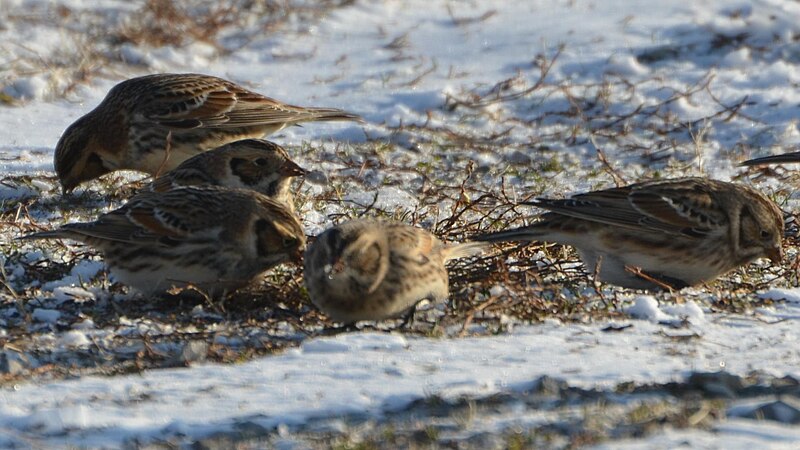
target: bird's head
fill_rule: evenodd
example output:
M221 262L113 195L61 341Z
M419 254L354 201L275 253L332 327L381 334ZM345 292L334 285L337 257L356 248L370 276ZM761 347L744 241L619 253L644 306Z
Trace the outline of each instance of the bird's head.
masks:
M64 193L70 192L82 183L95 179L111 171L101 156L102 150L88 116L84 116L67 128L57 143L54 156L54 166Z

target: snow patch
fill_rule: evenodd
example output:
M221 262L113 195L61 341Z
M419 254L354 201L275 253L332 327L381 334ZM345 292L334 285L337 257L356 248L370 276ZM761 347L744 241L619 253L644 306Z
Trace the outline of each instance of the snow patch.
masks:
M643 295L635 298L633 305L624 309L625 313L632 317L653 322L658 322L667 318L667 315L660 310L658 302L653 296Z
M332 353L355 352L362 350L381 351L387 351L402 350L408 347L408 343L404 337L400 335L369 333L363 332L362 333L339 335L334 337L318 339L304 342L300 348L303 353Z
M773 288L765 292L757 295L762 299L775 300L782 300L793 303L800 303L800 288L793 288L789 289L785 288Z
M687 320L691 323L697 325L701 324L705 322L705 313L696 302L689 300L682 304L666 305L659 305L658 301L652 296L646 295L642 295L634 298L634 304L624 309L625 313L632 317L657 323L664 322L669 322L677 320Z
M32 313L32 318L35 320L40 322L53 324L56 323L61 316L61 313L57 310L41 308L36 308Z
M53 289L53 298L56 302L73 301L82 302L95 300L95 294L81 287L71 286L60 286Z
M58 345L63 348L84 348L88 347L92 344L91 340L87 337L86 333L80 330L70 330L60 335L58 341Z

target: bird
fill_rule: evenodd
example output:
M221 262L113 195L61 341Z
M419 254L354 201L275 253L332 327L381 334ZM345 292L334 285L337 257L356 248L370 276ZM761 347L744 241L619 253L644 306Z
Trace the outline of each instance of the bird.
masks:
M742 166L752 166L776 164L787 163L796 163L800 162L800 152L785 153L787 154L774 155L758 158L752 159L745 161L740 164Z
M529 203L549 211L529 226L475 236L472 240L494 242L519 241L544 241L570 245L576 248L588 272L597 274L599 280L630 289L673 290L713 280L719 276L761 257L766 257L776 264L781 263L784 223L782 213L778 206L762 193L748 186L703 178L689 177L643 182L631 185L579 194L567 199L540 199Z
M375 321L394 318L414 309L419 302L426 299L435 302L445 301L449 295L448 276L444 263L452 259L474 255L488 249L491 245L481 242L469 242L451 245L445 244L428 231L401 223L364 219L345 222L326 230L307 248L304 259L304 280L311 302L334 321L350 325L362 320Z
M181 186L206 185L248 189L256 191L284 204L294 210L291 188L291 178L305 175L307 171L290 159L285 149L272 142L259 139L243 139L199 154L186 160L178 166L151 182L147 189L162 192Z
M98 106L69 126L57 142L54 155L54 166L64 193L70 192L83 183L117 170L134 170L159 175L178 166L183 161L204 151L244 138L260 138L291 125L312 121L364 121L359 116L339 109L295 106L256 93L225 79L203 74L181 74L163 73L132 78L115 85Z
M220 297L248 284L260 274L281 263L300 260L306 243L305 234L297 217L282 204L254 191L206 186L176 187L166 192L143 191L132 197L123 207L102 215L94 222L66 224L57 229L29 234L20 239L43 239L48 238L69 239L85 243L99 250L111 272L117 280L147 295L156 295L178 288L194 287L214 297Z

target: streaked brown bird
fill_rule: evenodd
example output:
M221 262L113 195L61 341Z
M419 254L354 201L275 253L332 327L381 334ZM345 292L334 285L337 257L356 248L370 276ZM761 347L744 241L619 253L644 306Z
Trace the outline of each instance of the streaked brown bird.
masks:
M311 301L323 312L335 321L348 324L363 320L381 320L396 317L412 309L421 301L427 299L434 302L445 301L449 295L449 283L445 263L452 259L478 254L489 247L487 243L475 242L447 245L426 230L399 223L387 223L371 220L354 220L329 229L322 233L306 251L304 266L304 279Z
M59 238L80 241L99 250L113 275L121 282L146 294L154 294L191 285L217 297L248 284L260 274L280 263L299 260L307 239L296 216L282 204L254 191L212 187L179 187L166 192L144 191L136 195L123 207L101 216L95 222L67 224L55 230L30 234L21 239Z
M529 226L474 237L475 240L496 242L515 241L548 241L575 246L589 273L597 273L600 280L624 287L638 289L677 289L713 280L719 276L761 257L766 257L778 265L782 257L783 216L777 205L764 195L751 187L701 178L683 178L648 182L581 194L562 200L542 199L529 203L549 211L541 216L540 220Z
M250 189L261 193L294 209L293 198L291 191L291 178L306 175L306 171L290 159L285 149L275 143L258 139L246 139L233 142L197 155L186 160L177 167L154 180L147 189L162 192L181 186L196 186L203 185Z
M742 166L749 166L768 165L786 163L796 163L800 162L800 152L793 152L784 154L768 156L749 160L745 161L740 164Z
M58 142L55 150L54 165L64 192L69 192L82 183L116 170L136 170L155 175L171 170L190 157L233 141L248 138L259 138L291 125L312 121L361 120L359 116L334 108L316 108L289 105L248 90L232 82L216 77L198 74L156 74L134 78L121 82L111 89L100 105L68 127Z

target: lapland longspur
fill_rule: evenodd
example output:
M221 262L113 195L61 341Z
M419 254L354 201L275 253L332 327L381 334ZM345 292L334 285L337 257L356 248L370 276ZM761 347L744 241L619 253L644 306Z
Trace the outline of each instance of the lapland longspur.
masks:
M80 241L100 250L112 273L121 282L147 294L162 292L171 288L192 285L216 297L247 284L260 274L278 264L292 260L299 261L306 241L304 232L296 216L281 204L263 195L250 190L207 187L180 187L166 192L143 191L135 196L123 207L101 216L95 222L67 224L55 230L26 235L22 239L61 238Z
M562 200L540 199L531 204L550 211L530 226L478 236L473 239L492 242L513 241L550 241L575 246L589 273L598 273L600 280L627 288L646 289L680 288L708 281L761 257L767 257L777 264L782 258L783 217L777 205L761 193L747 186L701 178L678 179L647 182L581 194Z
M116 170L136 170L155 175L172 169L194 155L236 140L247 138L259 138L294 124L311 121L361 120L359 116L334 108L320 108L289 105L248 90L232 82L216 77L198 74L155 74L126 80L113 87L101 103L66 129L55 148L54 166L65 193L82 183Z
M398 223L386 223L370 220L354 220L329 229L322 233L306 251L304 266L304 279L312 303L335 321L347 324L362 320L381 320L395 317L409 310L422 300L443 301L449 296L448 276L445 266L447 260L477 254L489 247L486 243L476 242L447 245L425 230Z
M290 186L292 178L305 175L306 171L290 159L285 149L275 143L258 139L247 139L227 144L223 146L197 155L183 162L179 166L156 179L150 185L148 189L163 192L181 186L206 185L248 189L254 190L286 205L292 210L294 206Z

